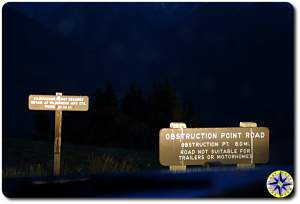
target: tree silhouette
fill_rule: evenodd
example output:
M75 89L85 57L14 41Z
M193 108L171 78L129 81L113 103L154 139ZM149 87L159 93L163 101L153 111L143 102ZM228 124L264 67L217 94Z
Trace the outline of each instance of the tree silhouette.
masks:
M182 121L183 115L177 99L176 92L172 87L168 81L169 80L161 80L156 83L153 90L148 99L148 122L152 133L148 139L149 144L155 148L159 148L157 143L158 139L158 134L160 129L169 127L169 123L175 121Z
M121 111L131 117L135 119L139 119L139 120L143 119L145 112L145 100L142 94L142 91L136 85L132 83L130 86L130 87L126 92L121 104Z
M160 128L169 128L169 123L178 121L186 123L189 127L193 127L197 126L197 118L195 114L191 103L189 102L182 107L177 97L176 91L171 85L168 80L160 80L155 83L148 96L144 96L142 91L137 85L132 83L125 92L119 104L114 88L111 82L107 81L104 87L96 91L94 103L90 114L83 112L77 114L83 114L79 117L74 118L72 112L63 112L63 128L62 132L64 141L73 143L97 145L103 147L110 147L155 150L157 153L158 145L158 137ZM50 131L49 112L38 111L37 114L35 139L48 139Z
M183 122L185 122L188 128L189 127L196 127L200 124L197 123L199 122L198 119L197 115L196 115L191 102L189 100L183 109Z
M132 83L129 88L126 92L121 102L121 113L123 121L122 122L123 139L122 142L126 147L141 148L145 148L146 142L144 138L147 133L146 128L145 120L146 112L145 99L143 95L141 90L136 85Z
M97 144L102 146L109 145L115 145L116 133L116 117L118 113L117 98L113 87L110 81L107 81L104 90L98 89L96 93L95 101L93 118L92 133L94 138L93 141Z

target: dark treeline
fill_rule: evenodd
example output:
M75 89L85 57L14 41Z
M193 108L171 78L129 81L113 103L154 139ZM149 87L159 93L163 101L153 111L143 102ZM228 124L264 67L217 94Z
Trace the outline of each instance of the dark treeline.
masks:
M62 141L72 143L97 145L103 147L125 148L149 150L157 150L158 146L159 129L169 127L169 123L177 121L185 122L190 127L197 126L197 118L190 103L179 102L175 89L170 84L168 81L160 81L155 83L149 95L145 95L141 89L136 85L132 83L120 99L116 95L114 88L111 82L107 81L104 87L97 90L91 108L88 113L84 112L78 112L74 113L66 111L63 112L62 137ZM34 135L34 139L45 140L53 139L54 130L52 131L49 112L39 111L36 118L36 131Z

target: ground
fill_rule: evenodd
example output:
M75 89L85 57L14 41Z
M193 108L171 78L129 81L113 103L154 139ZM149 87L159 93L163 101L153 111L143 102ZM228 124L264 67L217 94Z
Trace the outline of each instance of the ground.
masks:
M142 170L153 169L159 166L158 161L153 153L144 151L137 151L113 148L102 148L95 146L91 146L68 144L62 144L62 159L61 157L62 165L62 175L75 175L94 174L104 172L132 172ZM53 143L49 142L33 141L34 140L24 139L10 138L8 139L3 139L3 177L43 176L51 175L53 166Z

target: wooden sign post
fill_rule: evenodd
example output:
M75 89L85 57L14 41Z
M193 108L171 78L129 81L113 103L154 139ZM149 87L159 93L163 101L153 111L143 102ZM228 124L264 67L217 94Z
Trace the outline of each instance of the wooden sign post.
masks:
M62 111L60 110L55 110L55 130L54 147L54 168L53 166L54 171L54 175L59 175L60 173L60 167L61 149L61 137L62 119ZM56 93L56 96L62 96L62 93Z
M186 164L185 166L183 162L182 161L180 165L171 165L169 166L169 170L173 172L180 172L184 171L182 172L186 171ZM186 124L181 122L171 122L170 124L170 128L187 128Z
M87 111L89 106L89 100L88 96L64 96L60 93L57 92L56 95L29 95L29 110L42 110L55 111L55 126L54 149L54 162L53 171L56 176L60 175L61 147L61 140L62 118L62 111Z

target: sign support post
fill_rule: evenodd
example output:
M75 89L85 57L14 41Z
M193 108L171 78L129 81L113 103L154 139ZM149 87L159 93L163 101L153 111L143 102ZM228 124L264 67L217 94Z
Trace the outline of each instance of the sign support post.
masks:
M61 137L62 119L62 111L60 110L55 110L55 130L54 147L54 162L53 171L55 176L61 175L60 174L61 156ZM56 96L62 96L62 93L58 93L57 91Z
M175 172L185 172L186 170L186 165L170 165L169 168L170 171ZM187 128L186 124L182 122L171 122L170 124L170 128L178 128L182 129L183 128Z
M250 163L239 163L237 164L237 168L255 168L255 164L252 162ZM257 127L257 123L253 122L240 122L240 127ZM253 145L252 143L251 145ZM253 152L253 149L252 150Z

